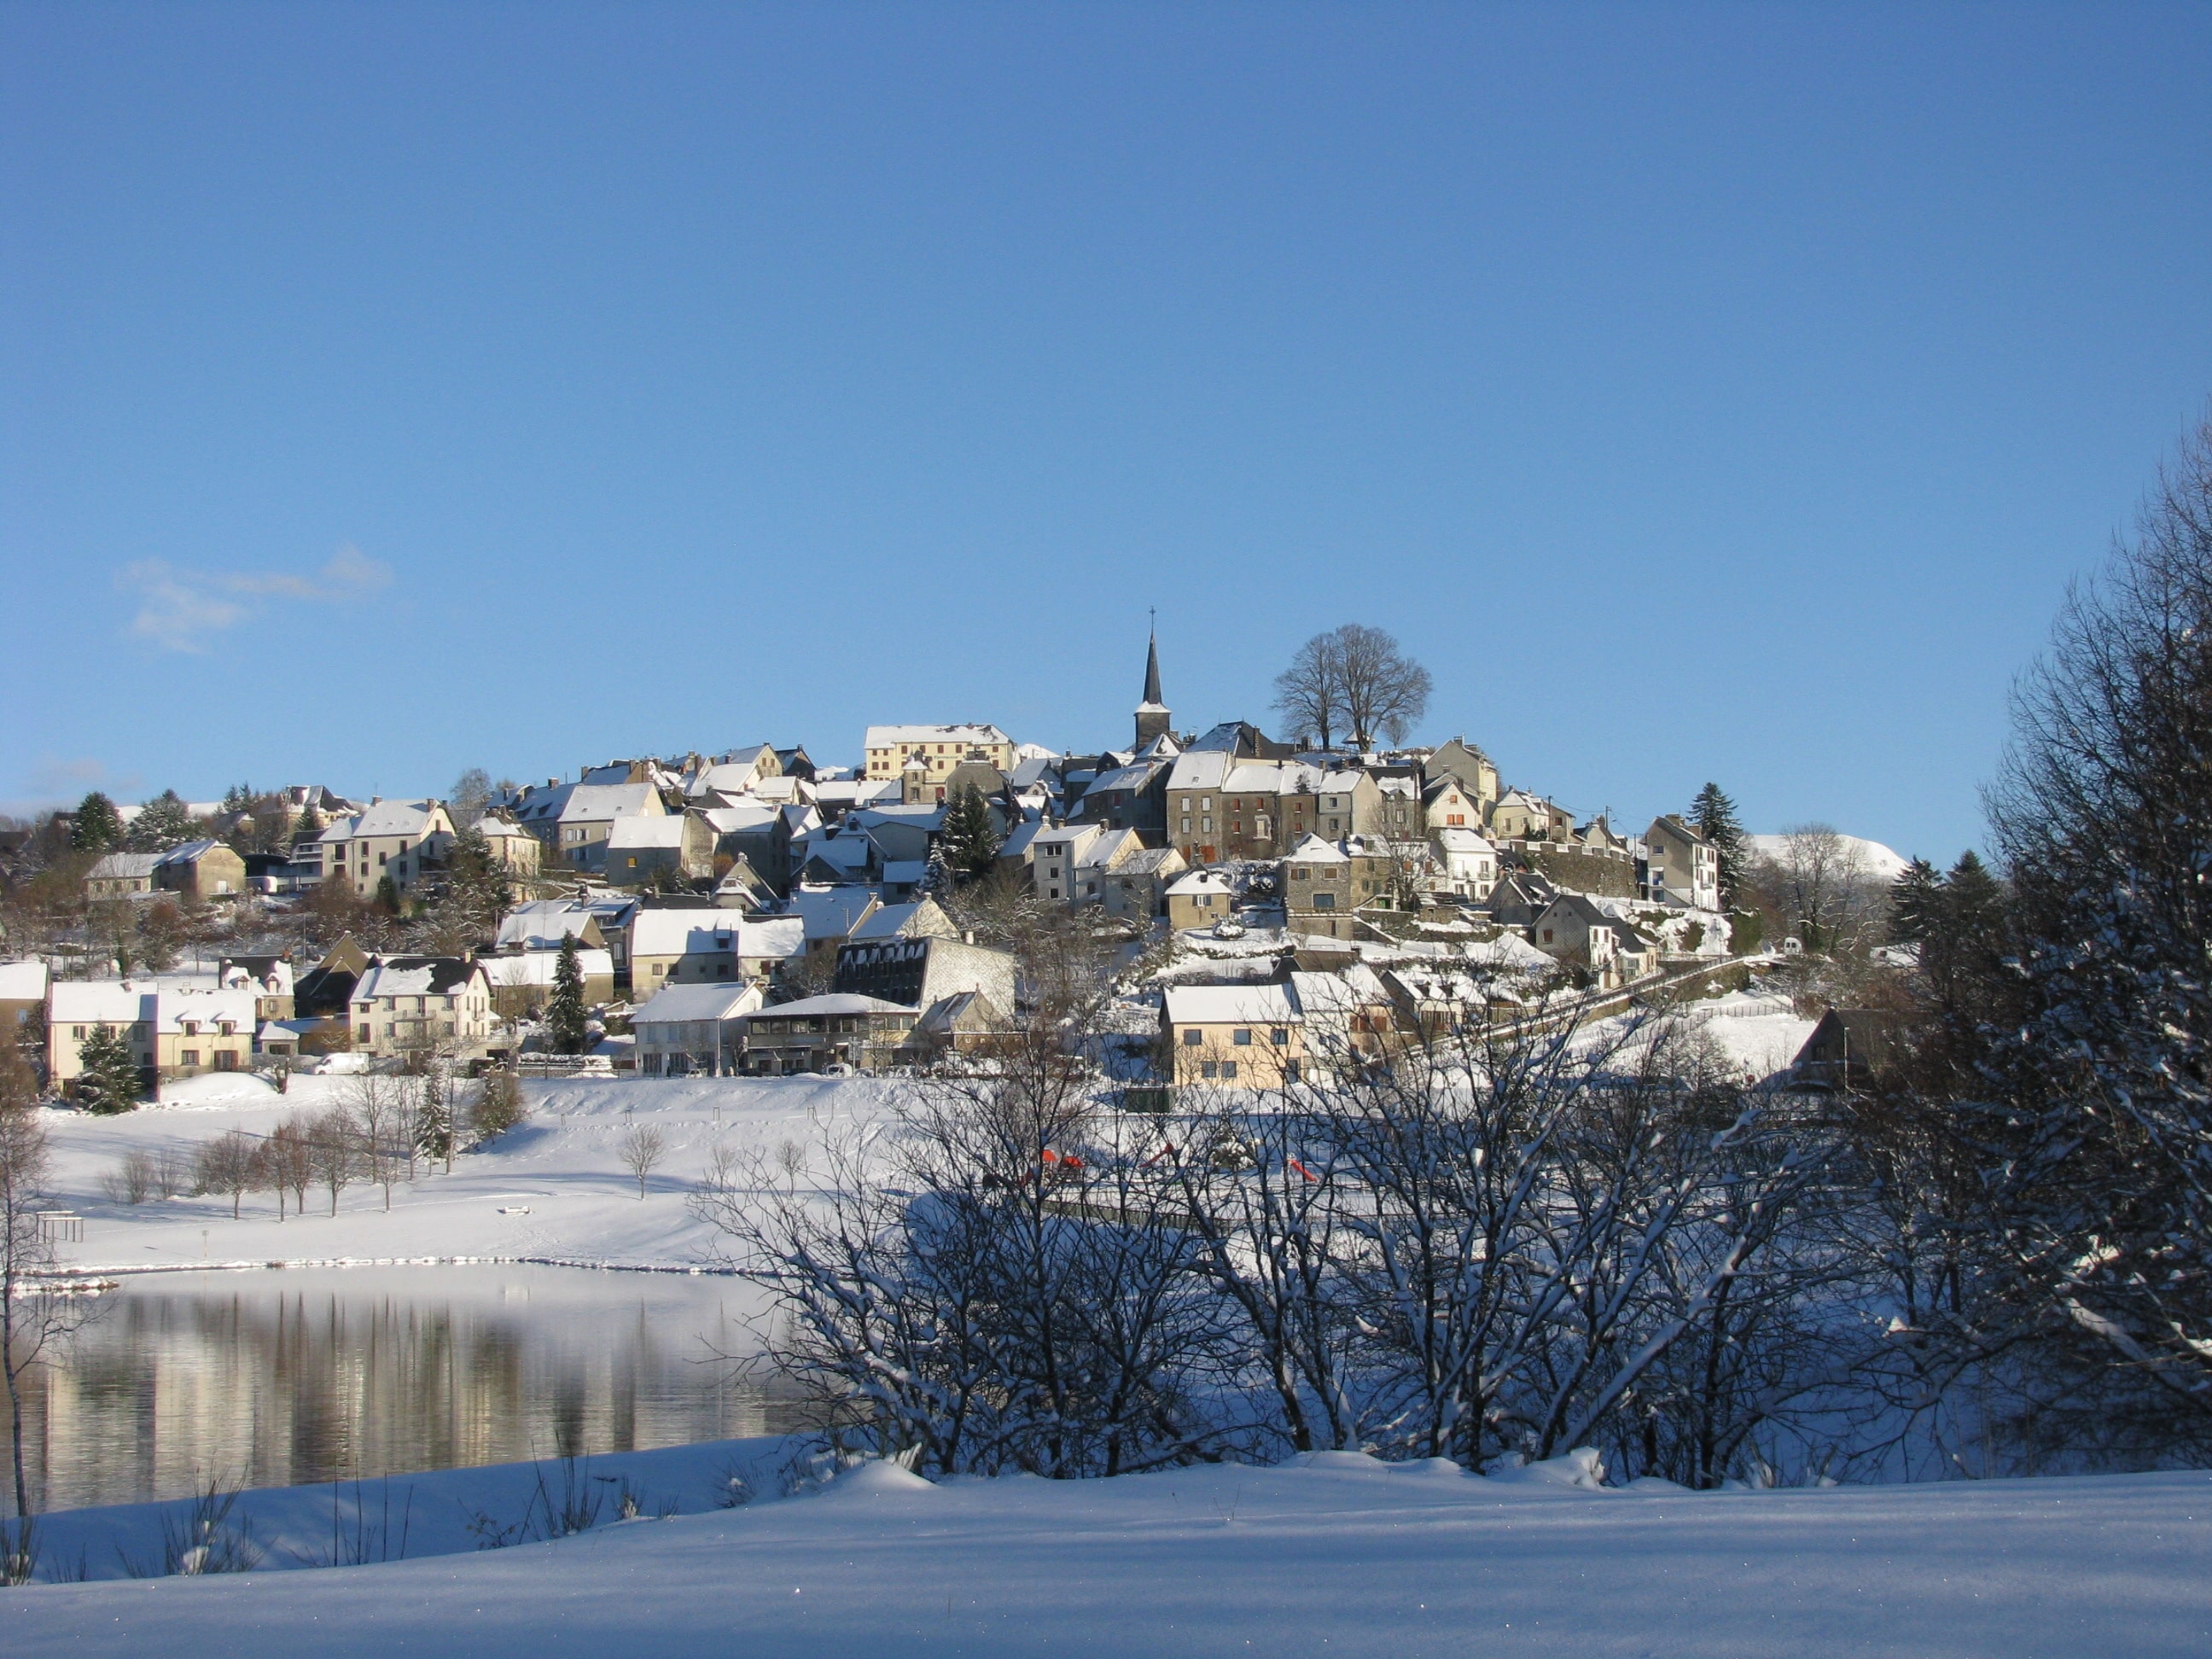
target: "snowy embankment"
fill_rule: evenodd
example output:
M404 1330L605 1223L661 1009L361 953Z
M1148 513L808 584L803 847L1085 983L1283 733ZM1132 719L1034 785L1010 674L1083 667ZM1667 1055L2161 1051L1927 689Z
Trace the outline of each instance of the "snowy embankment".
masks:
M713 1261L715 1236L690 1216L685 1200L719 1145L775 1158L786 1141L802 1148L817 1142L821 1130L884 1121L896 1109L896 1082L863 1079L581 1079L526 1085L532 1117L486 1149L456 1158L450 1175L425 1167L416 1182L395 1185L387 1212L382 1188L356 1184L342 1192L335 1217L324 1188L309 1188L306 1215L278 1219L276 1197L266 1192L248 1194L235 1221L227 1196L178 1197L127 1206L104 1196L100 1179L132 1151L185 1154L230 1128L264 1135L294 1111L313 1114L346 1100L350 1079L296 1077L283 1097L256 1078L207 1076L170 1087L162 1103L115 1119L48 1112L58 1201L85 1215L84 1241L61 1247L66 1266L104 1273L210 1267L426 1261L523 1261L585 1266L690 1269ZM637 1179L623 1165L621 1143L635 1123L659 1128L666 1146L640 1198Z
M1559 1465L1486 1480L1440 1463L1387 1466L1340 1453L1273 1469L1216 1466L1101 1481L963 1480L933 1487L887 1464L864 1465L815 1494L728 1510L617 1524L554 1542L324 1571L43 1585L0 1593L15 1650L185 1656L309 1650L320 1656L428 1653L863 1656L1074 1654L1163 1656L1252 1650L1294 1655L1881 1655L2103 1659L2212 1651L2212 1476L2189 1474L1716 1494L1577 1489ZM513 1471L471 1472L508 1480L517 1510L526 1486Z

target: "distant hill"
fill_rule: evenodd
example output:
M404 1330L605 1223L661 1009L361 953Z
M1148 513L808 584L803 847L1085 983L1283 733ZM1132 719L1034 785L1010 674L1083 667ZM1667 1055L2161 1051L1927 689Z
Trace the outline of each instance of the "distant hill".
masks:
M1851 836L1839 836L1838 840L1850 848L1856 849L1869 878L1885 884L1892 881L1907 866L1908 860L1884 844ZM1779 859L1785 845L1785 837L1776 834L1748 836L1748 840L1756 854L1769 859Z

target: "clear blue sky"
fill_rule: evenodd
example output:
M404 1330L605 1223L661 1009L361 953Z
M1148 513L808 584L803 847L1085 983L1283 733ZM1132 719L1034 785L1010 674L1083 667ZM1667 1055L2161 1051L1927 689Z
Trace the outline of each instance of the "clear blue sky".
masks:
M1126 742L1152 604L1178 725L1267 715L1271 678L1298 641L1346 619L1391 629L1436 674L1428 739L1464 732L1517 781L1638 821L1717 778L1758 830L1813 817L1942 859L1977 838L2008 682L2212 390L2212 7L502 6L499 5L57 6L0 9L0 802L316 780L351 793L441 791L465 765L539 778L615 755L802 740L819 759L855 760L868 721L987 720L1057 748Z

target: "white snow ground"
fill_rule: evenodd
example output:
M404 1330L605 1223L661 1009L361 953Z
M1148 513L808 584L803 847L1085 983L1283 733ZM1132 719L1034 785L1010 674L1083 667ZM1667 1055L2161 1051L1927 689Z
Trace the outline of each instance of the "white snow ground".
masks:
M11 1651L112 1655L386 1654L759 1656L1212 1655L1891 1656L2103 1659L2212 1651L2212 1478L2201 1474L1748 1493L1577 1490L1559 1465L1486 1480L1434 1463L1391 1467L1340 1453L1273 1469L1219 1466L1086 1483L969 1480L933 1487L887 1464L864 1465L816 1494L735 1510L622 1523L556 1542L320 1571L42 1585L0 1592Z
M867 1079L587 1079L526 1085L532 1115L489 1150L458 1157L453 1170L394 1188L389 1213L380 1187L347 1188L332 1218L325 1193L310 1188L307 1214L279 1221L270 1194L249 1194L235 1222L228 1199L211 1196L120 1205L102 1196L100 1178L131 1151L189 1150L232 1127L264 1134L292 1110L318 1110L344 1097L349 1079L295 1078L285 1097L253 1077L209 1075L170 1087L162 1104L105 1120L70 1112L46 1112L59 1201L87 1217L83 1243L62 1247L66 1265L96 1271L129 1271L212 1266L442 1260L524 1260L596 1266L691 1267L711 1260L714 1237L690 1217L685 1200L718 1143L774 1155L784 1141L816 1142L819 1126L880 1121L897 1095L897 1082ZM668 1146L642 1200L618 1149L633 1121L660 1127Z

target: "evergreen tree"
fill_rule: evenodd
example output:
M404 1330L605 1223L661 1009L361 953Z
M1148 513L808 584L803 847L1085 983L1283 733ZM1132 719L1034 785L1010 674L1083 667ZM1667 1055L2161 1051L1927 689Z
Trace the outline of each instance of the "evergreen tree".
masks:
M434 1063L427 1068L422 1078L413 1130L413 1143L418 1152L431 1161L443 1161L450 1170L454 1139L451 1096L447 1079L440 1066Z
M494 855L488 840L478 830L469 828L457 831L447 850L440 908L444 920L455 928L487 940L495 933L501 919L514 901L509 872Z
M589 1037L580 963L574 934L568 934L562 939L556 962L551 995L546 1008L545 1023L549 1042L555 1051L567 1055L584 1053Z
M80 1055L82 1069L76 1083L75 1096L82 1109L97 1115L116 1115L133 1110L142 1093L141 1073L126 1034L104 1024L95 1027L81 1045Z
M1930 862L1915 857L1898 876L1892 885L1890 930L1891 939L1900 944L1916 943L1926 938L1941 902L1941 878Z
M1735 803L1717 782L1708 781L1693 799L1690 817L1691 826L1713 847L1717 854L1720 906L1724 909L1733 908L1748 867L1747 840L1736 817Z
M493 1073L487 1078L470 1118L473 1139L480 1144L520 1124L528 1115L519 1079L512 1070L503 1069Z
M103 793L96 791L89 793L79 805L70 835L70 848L78 852L104 854L123 844L125 830L115 804Z
M144 803L127 830L126 843L131 850L144 852L165 852L196 837L198 827L185 802L171 789Z
M1003 839L999 836L983 793L974 784L963 784L955 792L946 814L940 844L945 860L961 881L972 881L988 876L993 869Z

